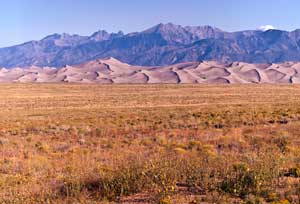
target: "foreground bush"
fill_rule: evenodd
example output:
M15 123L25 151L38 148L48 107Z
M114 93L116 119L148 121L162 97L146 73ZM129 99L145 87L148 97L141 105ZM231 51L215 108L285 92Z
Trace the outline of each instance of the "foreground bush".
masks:
M189 191L196 193L200 195L207 194L211 192L218 192L240 197L245 198L249 195L253 195L262 196L271 189L274 183L279 176L280 158L268 157L273 151L267 150L271 152L265 152L259 156L253 157L251 161L241 157L242 162L232 165L232 158L201 153L201 155L192 153L181 154L168 152L159 157L148 158L144 157L137 157L126 162L123 161L122 164L114 169L108 170L102 169L95 177L80 181L76 180L64 179L64 184L60 190L60 195L67 197L75 196L83 192L88 192L90 196L100 199L117 200L124 196L135 194L141 192L147 192L152 194L157 201L165 201L181 187L185 187ZM76 176L71 177L76 179Z
M180 177L179 163L174 156L165 156L164 158L156 159L136 158L131 161L125 162L114 169L101 169L98 175L94 178L78 182L75 175L64 178L63 185L59 191L62 196L69 197L75 196L84 191L88 192L93 196L102 199L115 200L121 197L145 191L150 191L155 194L157 199L163 199L171 194L175 191L176 183Z

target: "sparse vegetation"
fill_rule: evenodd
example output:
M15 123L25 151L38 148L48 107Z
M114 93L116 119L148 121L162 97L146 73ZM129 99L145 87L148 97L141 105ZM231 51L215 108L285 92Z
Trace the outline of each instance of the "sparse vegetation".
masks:
M243 204L266 203L279 204L300 203L300 148L299 144L300 108L300 87L289 85L233 85L227 86L195 85L112 85L46 84L2 84L0 90L0 156L0 204L83 203L159 203L163 204L180 203L202 204L211 203L239 203Z

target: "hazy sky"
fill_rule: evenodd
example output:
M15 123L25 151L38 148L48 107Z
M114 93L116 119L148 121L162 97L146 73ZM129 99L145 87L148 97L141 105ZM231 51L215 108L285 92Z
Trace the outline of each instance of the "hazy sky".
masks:
M121 30L125 32L140 31L161 22L165 23L170 22L182 25L211 25L229 31L233 31L247 29L255 29L263 25L273 25L276 29L293 30L300 27L300 0L0 0L0 47L12 45L31 40L38 40L49 34L66 32L73 34L89 35L97 30L104 29L110 32Z

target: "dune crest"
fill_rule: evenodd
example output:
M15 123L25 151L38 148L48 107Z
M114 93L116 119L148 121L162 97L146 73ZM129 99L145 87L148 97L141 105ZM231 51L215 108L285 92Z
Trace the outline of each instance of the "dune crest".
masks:
M119 61L113 58L108 58L104 59L100 59L76 65L66 66L60 68L48 67L38 67L34 66L23 68L16 67L11 69L0 68L0 82L40 83L55 83L59 82L74 83L148 83L221 83L225 84L234 83L300 83L300 63L287 62L280 64L252 64L237 62L229 64L211 61L197 62L188 62L167 66L147 67L130 65Z

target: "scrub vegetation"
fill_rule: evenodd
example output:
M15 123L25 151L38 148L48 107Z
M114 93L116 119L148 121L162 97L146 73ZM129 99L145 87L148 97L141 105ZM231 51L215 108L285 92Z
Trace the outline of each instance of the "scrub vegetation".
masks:
M96 85L68 84L1 84L0 89L0 204L80 204L134 203L183 204L206 204L215 203L258 204L262 203L279 204L300 203L300 86L294 85Z

